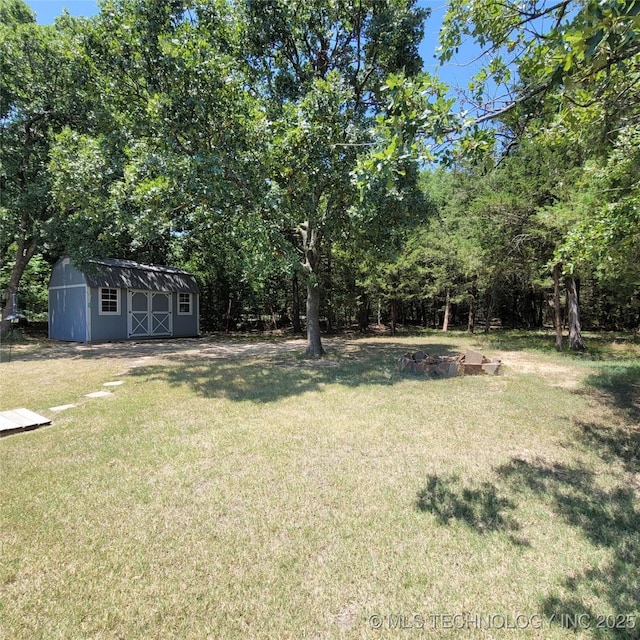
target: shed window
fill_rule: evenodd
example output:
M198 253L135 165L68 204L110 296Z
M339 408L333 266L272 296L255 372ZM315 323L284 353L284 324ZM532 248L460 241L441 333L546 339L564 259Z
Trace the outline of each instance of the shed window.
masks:
M120 315L119 292L117 288L100 288L100 315Z
M192 293L184 293L180 292L178 295L178 315L192 315Z

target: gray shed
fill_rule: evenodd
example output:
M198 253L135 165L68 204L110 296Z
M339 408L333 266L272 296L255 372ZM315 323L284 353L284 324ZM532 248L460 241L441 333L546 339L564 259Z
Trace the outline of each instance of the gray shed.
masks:
M76 267L69 258L63 258L54 265L49 284L49 337L53 339L82 342L118 340L158 337L194 337L199 335L199 290L194 276L185 271L171 267L140 264L132 261L112 259L91 259L81 269Z

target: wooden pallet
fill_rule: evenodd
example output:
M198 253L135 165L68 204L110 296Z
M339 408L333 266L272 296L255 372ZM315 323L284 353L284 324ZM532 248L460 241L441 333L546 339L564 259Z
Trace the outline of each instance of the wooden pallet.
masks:
M51 420L25 408L21 408L9 411L0 412L0 436L8 435L15 432L32 430L42 426L50 424Z

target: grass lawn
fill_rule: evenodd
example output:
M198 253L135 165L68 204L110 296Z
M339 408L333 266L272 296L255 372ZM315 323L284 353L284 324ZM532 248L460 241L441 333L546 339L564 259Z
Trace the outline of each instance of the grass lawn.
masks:
M433 332L415 336L328 340L326 360L303 360L303 342L209 340L83 347L46 343L13 345L10 361L4 346L0 366L0 410L24 407L53 418L52 426L0 438L0 637L9 640L275 638L640 638L640 346L599 338L596 358L556 355L547 346L551 338L501 333L487 337ZM505 375L432 381L396 372L394 358L411 349L443 354L463 351L472 346L505 360ZM90 399L83 396L119 379L111 397ZM78 406L55 414L50 407L69 403Z

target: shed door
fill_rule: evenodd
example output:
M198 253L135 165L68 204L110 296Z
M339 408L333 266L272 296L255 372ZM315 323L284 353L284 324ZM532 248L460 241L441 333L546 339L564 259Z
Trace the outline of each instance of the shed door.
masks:
M151 335L172 335L172 322L171 297L171 293L158 293L154 292L150 294L151 298L151 311L150 315L151 327Z
M128 337L142 337L172 335L171 293L136 290L128 290Z

